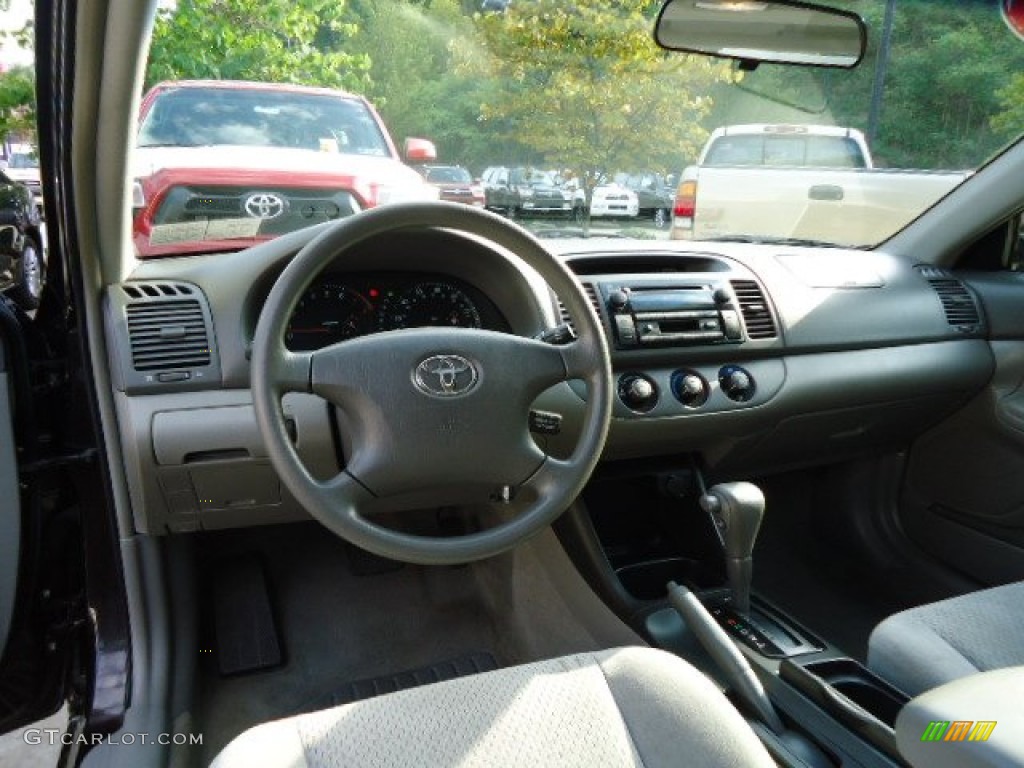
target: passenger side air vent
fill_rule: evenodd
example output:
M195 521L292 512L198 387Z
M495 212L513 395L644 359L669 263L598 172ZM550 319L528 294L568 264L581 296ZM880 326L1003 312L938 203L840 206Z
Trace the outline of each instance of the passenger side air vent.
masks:
M759 284L752 280L731 280L731 284L737 298L746 329L748 339L768 339L777 337L777 333L772 313Z
M220 382L220 367L213 332L212 320L205 295L198 286L175 282L127 282L111 288L108 293L108 319L115 329L119 342L116 349L121 377L120 383L128 393L153 390L170 391L218 386Z
M978 307L973 297L964 284L950 273L940 268L924 266L916 269L924 277L936 292L942 305L948 324L958 328L973 329L980 325L981 319Z
M599 318L602 318L601 307L601 303L595 285L589 282L582 282L584 290ZM575 325L570 317L567 309L560 297L557 301L560 321L566 323L575 330Z
M126 312L133 366L138 371L166 370L208 365L210 358L209 342L202 308L196 299L129 304L126 308Z

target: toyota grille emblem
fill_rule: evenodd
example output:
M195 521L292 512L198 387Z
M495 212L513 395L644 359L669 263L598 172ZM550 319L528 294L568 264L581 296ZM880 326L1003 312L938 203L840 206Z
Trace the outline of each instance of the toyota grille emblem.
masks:
M275 219L284 213L287 207L286 202L281 196L271 193L254 193L245 199L244 208L249 217L265 220Z
M427 358L418 364L414 371L414 381L417 387L426 394L441 397L453 397L467 394L475 385L479 375L475 365L461 355L435 355Z

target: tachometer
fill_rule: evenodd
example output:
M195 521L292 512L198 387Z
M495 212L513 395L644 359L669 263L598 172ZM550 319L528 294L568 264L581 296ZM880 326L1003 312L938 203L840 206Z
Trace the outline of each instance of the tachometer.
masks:
M371 320L373 306L362 294L345 285L327 283L312 286L300 300L289 323L286 334L286 347L295 351L319 349L334 343L369 333L373 330Z
M380 307L379 326L380 330L434 326L480 328L482 324L478 309L465 292L451 284L439 282L419 283L403 293L389 296Z

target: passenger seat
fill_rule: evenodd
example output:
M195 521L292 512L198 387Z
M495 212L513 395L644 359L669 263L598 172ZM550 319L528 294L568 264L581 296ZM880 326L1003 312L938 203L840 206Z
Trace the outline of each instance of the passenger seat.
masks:
M876 626L869 639L868 667L912 697L953 680L980 672L1024 664L1024 582L1017 582L921 606L892 615Z

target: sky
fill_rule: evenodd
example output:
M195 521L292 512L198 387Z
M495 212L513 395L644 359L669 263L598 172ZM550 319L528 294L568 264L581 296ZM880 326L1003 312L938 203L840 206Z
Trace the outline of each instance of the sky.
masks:
M31 0L10 0L10 10L0 12L0 31L14 31L22 28L27 20L32 17L32 7ZM4 39L0 41L0 63L6 67L31 64L33 59L32 51L20 48L14 40Z

